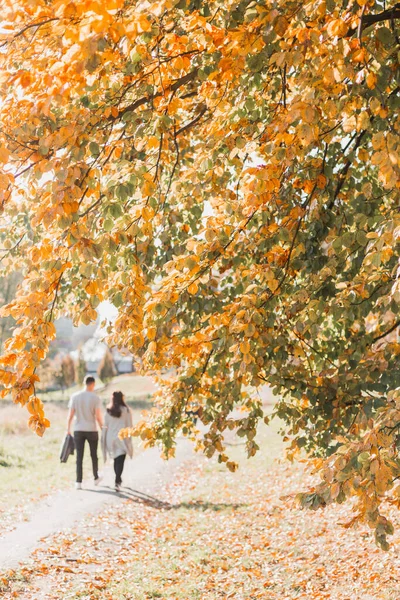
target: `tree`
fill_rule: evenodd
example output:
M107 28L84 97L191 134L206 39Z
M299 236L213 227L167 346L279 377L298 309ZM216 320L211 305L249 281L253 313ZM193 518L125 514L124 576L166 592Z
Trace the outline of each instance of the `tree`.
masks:
M36 372L39 378L38 387L39 391L45 391L52 387L54 383L59 383L58 374L60 371L60 366L58 362L47 357L37 368Z
M73 360L70 355L65 355L67 356L62 357L59 363L55 363L54 375L54 379L63 391L67 388L71 387L75 381L75 365Z
M78 358L75 369L76 381L77 384L82 384L87 374L87 367L86 363L84 359L82 348L80 348L79 351Z
M97 373L101 381L105 383L109 382L111 379L117 375L117 371L112 354L109 348L107 348L98 366Z
M398 381L400 279L398 274L399 230L399 99L397 37L398 4L370 0L317 2L273 1L183 0L176 4L166 0L144 4L119 0L86 3L16 2L4 4L0 119L1 201L8 235L3 252L9 270L24 267L25 278L16 298L2 313L17 318L19 326L5 346L0 377L17 402L28 405L31 426L41 436L47 426L40 401L34 396L35 371L55 334L53 319L67 312L76 324L94 322L99 301L108 300L119 310L115 322L109 325L108 343L131 351L149 372L174 373L168 381L163 376L157 395L158 415L135 430L150 444L162 441L167 456L173 453L177 430L196 435L184 408L196 401L201 420L210 426L199 443L208 457L215 454L234 471L225 449L224 430L234 428L246 440L249 457L257 451L256 427L265 415L255 390L267 382L280 396L275 413L285 422L293 456L303 448L322 476L321 484L300 500L313 508L356 496L359 519L368 520L383 548L392 527L379 508L384 497L398 504L400 464L397 447L400 417L400 391ZM230 416L236 406L246 410L242 417Z
M65 383L65 387L70 387L74 385L75 381L75 365L73 360L70 355L66 355L61 362L61 367L63 374Z

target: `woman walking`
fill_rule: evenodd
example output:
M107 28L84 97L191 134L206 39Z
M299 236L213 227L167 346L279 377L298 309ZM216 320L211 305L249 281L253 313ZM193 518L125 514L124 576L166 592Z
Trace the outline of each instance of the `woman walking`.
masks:
M103 432L102 445L104 460L106 461L107 455L114 459L115 483L115 490L119 492L122 482L122 474L127 453L132 459L133 453L132 442L131 438L120 440L118 436L120 430L127 427L132 427L132 418L130 409L125 403L123 394L119 391L113 392L111 401L106 410Z

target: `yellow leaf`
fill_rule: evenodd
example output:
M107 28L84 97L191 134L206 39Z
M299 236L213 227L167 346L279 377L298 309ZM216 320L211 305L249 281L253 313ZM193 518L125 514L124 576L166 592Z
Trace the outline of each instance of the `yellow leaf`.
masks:
M3 145L1 145L0 148L0 162L3 163L7 163L9 158L9 152L7 148Z
M375 73L369 72L366 78L366 81L368 88L373 89L376 87L377 79L377 75L376 77Z
M324 174L320 174L317 178L317 187L320 189L324 189L326 185L327 181L327 179L325 175Z
M156 186L155 185L153 181L145 181L142 187L142 191L144 196L150 196L154 191Z
M334 19L328 24L327 29L328 35L332 37L341 37L345 36L349 28L349 26L341 19Z
M357 123L355 115L351 115L344 119L342 124L343 130L344 132L348 133L355 130L357 127Z
M366 61L367 57L367 52L365 48L363 47L361 47L361 48L355 51L352 56L354 62L360 63L364 63Z
M155 341L151 341L148 347L148 351L151 353L155 353L157 350L157 343Z
M275 21L273 25L273 28L275 32L278 36L283 37L289 26L289 23L285 16L279 16Z
M248 354L250 351L250 344L248 340L246 340L242 342L239 347L241 352L244 354Z
M155 214L155 212L153 208L149 206L145 206L142 210L142 216L143 218L146 222L151 221Z
M187 288L189 293L192 295L196 294L198 290L198 284L196 282L192 282L194 283L190 284L188 288Z
M304 121L308 123L312 123L316 121L318 118L318 111L313 107L309 105L308 105L301 110L301 115Z
M274 292L278 289L279 285L279 284L278 280L274 279L268 281L268 286L271 291Z
M155 136L150 136L152 137L147 138L147 148L151 149L154 148L158 148L160 144L160 140Z
M151 23L144 14L141 14L136 17L136 22L138 29L139 32L147 32L151 30L152 29L152 25Z
M149 327L147 330L147 336L149 340L154 340L156 336L157 331L156 327Z
M86 292L90 295L94 295L96 294L98 290L98 286L96 282L94 281L90 281L85 287Z
M29 86L31 84L32 80L32 76L30 72L26 71L23 71L19 78L20 83L24 88Z
M238 468L238 464L234 462L230 461L229 460L226 464L226 465L231 472L235 472Z

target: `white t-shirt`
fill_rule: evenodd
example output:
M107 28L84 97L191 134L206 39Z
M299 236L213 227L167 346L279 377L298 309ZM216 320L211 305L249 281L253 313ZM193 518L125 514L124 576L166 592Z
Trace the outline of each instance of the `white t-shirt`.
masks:
M97 431L96 416L96 409L101 408L101 400L94 392L83 390L72 395L70 400L69 407L75 410L74 431Z

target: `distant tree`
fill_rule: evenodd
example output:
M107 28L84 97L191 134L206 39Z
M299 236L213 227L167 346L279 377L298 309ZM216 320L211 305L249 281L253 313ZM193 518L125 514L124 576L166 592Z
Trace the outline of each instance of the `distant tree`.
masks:
M73 360L71 356L67 355L62 359L61 366L62 371L64 376L64 380L67 388L72 386L75 382L75 365Z
M60 386L63 391L67 388L71 387L75 381L75 365L73 360L69 354L61 359L56 368L53 372L53 376L56 383Z
M56 359L55 359L53 363L52 377L55 384L61 388L63 391L65 388L65 384L64 375L63 371L61 367L61 362Z
M84 359L83 352L81 348L80 348L77 362L75 366L75 379L76 383L81 384L82 384L87 373L87 365Z
M55 365L54 360L47 358L38 367L36 372L40 380L39 386L41 391L44 391L51 387L55 382Z
M98 375L102 382L106 383L112 379L116 374L117 376L117 371L112 354L108 347L98 367L97 371Z

